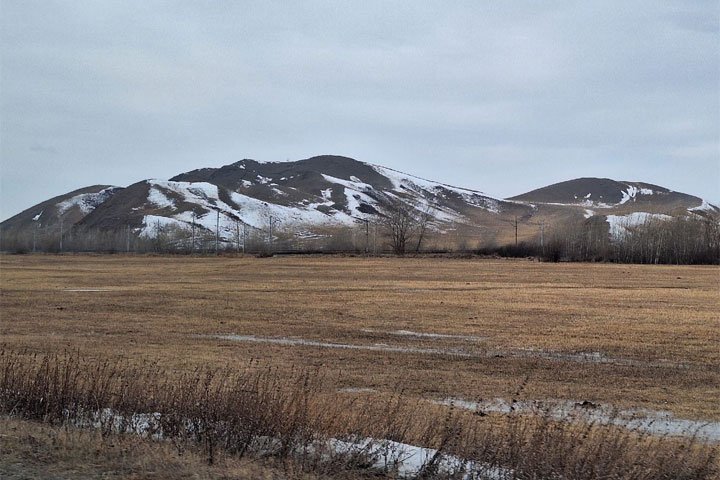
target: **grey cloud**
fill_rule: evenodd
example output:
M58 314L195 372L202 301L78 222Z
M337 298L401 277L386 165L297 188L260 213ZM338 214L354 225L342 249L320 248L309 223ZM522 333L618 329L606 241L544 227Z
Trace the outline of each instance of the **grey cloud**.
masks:
M504 197L575 176L606 176L657 183L720 201L720 122L717 2L709 2L367 2L100 2L7 0L2 3L0 125L2 219L46 198L90 183L126 184L147 177L166 178L186 169L219 165L247 157L269 160L297 159L324 153L342 154ZM56 153L33 149L52 145Z

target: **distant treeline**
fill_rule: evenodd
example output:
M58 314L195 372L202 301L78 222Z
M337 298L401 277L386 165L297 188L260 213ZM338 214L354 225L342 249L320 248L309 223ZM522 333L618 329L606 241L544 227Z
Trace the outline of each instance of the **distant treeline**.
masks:
M679 217L667 220L649 218L640 224L623 226L611 236L608 231L608 225L602 218L594 217L583 222L567 223L553 228L543 241L525 241L510 245L481 247L477 252L484 254L495 254L508 257L536 257L545 261L600 262L651 264L720 264L720 225L716 220L700 217Z
M62 231L57 227L40 228L0 232L0 250L11 253L60 253L69 252L205 254L226 253L270 254L275 253L352 253L385 254L459 253L519 257L532 257L546 261L641 263L646 264L720 264L720 224L717 219L699 216L660 219L649 216L642 223L621 225L610 234L608 223L600 216L548 226L543 232L532 237L524 236L519 242L501 243L481 229L439 233L433 229L427 218L415 218L406 211L374 223L362 223L352 227L333 227L306 231L275 229L270 237L269 231L241 225L230 235L225 232L222 238L214 232L198 228L193 232L189 229L158 224L150 236L139 236L129 227L117 230L90 230L75 228Z

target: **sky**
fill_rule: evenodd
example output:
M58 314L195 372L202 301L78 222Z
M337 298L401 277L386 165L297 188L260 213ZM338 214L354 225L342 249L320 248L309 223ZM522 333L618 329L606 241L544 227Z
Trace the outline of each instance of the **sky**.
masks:
M268 161L296 160L322 154L344 155L449 184L481 190L494 197L506 197L570 178L593 176L653 183L720 202L720 2L712 1L452 1L270 1L190 0L164 1L0 0L0 219L4 219L49 198L92 184L127 185L148 178L166 179L194 168L217 167L246 158Z

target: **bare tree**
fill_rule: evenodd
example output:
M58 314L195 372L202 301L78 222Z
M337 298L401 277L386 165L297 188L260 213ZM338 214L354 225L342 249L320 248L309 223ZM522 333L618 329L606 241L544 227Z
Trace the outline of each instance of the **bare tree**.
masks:
M415 216L414 208L406 203L399 200L397 200L388 208L387 213L383 221L386 230L389 237L390 243L393 253L400 255L406 254L407 245L417 228L418 220Z
M427 230L429 224L433 217L433 213L435 206L431 203L429 201L425 208L420 215L417 222L418 223L417 227L418 235L417 242L415 250L416 253L419 252Z

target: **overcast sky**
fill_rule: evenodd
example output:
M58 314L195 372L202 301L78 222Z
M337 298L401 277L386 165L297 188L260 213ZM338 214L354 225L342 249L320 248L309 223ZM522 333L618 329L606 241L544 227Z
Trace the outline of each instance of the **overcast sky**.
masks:
M66 1L0 0L1 35L0 132L0 218L4 219L50 197L91 184L127 185L146 178L167 178L190 169L228 164L243 158L280 161L301 159L320 154L340 154L501 197L584 175L646 181L720 202L720 13L717 1L480 1L299 1Z

